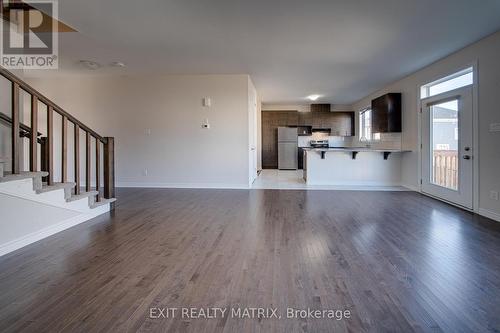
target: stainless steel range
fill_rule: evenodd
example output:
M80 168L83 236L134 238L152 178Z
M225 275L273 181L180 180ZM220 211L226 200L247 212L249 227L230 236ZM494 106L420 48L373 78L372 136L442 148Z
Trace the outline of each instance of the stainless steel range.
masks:
M329 143L328 140L311 140L310 142L310 146L313 148L327 148L329 147Z

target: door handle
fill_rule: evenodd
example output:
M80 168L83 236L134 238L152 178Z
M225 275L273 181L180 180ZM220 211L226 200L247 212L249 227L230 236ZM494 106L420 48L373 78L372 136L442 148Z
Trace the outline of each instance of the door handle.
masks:
M465 147L464 150L466 151L470 151L471 148L469 147Z
M468 155L464 155L463 158L463 159L468 160L472 159L470 158L472 157Z

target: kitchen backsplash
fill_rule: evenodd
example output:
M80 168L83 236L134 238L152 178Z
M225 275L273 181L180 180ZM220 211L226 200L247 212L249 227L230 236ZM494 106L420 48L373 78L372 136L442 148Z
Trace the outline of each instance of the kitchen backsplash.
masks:
M401 149L401 133L380 133L380 140L371 141L371 142L358 141L356 137L352 137L330 136L324 133L314 133L310 136L298 136L298 147L305 147L309 146L309 141L314 140L328 140L330 147L363 147L369 144L372 148L383 149L383 148L390 149Z
M328 140L330 147L344 147L351 146L352 141L352 137L333 136L329 136L325 133L314 133L310 136L298 136L298 147L305 147L309 146L309 142L312 140Z
M356 140L357 146L362 146L368 144L372 147L370 148L382 149L386 148L387 149L401 149L402 145L402 137L401 133L380 133L380 140L378 140L372 141L368 143L364 142L360 142Z

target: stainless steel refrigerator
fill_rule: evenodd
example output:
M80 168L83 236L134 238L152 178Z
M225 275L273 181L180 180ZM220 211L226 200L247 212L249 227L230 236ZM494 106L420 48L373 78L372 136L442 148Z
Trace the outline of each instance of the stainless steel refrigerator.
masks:
M278 127L278 169L283 170L296 170L298 166L298 133L297 128Z

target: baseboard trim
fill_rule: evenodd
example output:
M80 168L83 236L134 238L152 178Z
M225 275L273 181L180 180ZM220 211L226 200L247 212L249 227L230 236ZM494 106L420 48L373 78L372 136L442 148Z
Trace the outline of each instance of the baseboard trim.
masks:
M353 187L402 187L401 183L397 182L391 182L369 181L346 181L326 182L322 182L306 181L306 186L314 186L321 187L321 186L328 187L328 186Z
M96 208L96 211L91 213L78 215L62 222L45 228L0 245L0 257L9 253L53 235L96 217L109 211L109 204Z
M435 196L429 194L421 191L417 191L424 195L440 201L470 212L486 217L495 221L500 222L500 214L491 211L483 208L474 209L470 209L454 203Z
M491 211L486 209L480 208L479 208L477 212L478 214L496 221L499 222L500 222L500 214Z
M131 182L117 182L116 187L123 188L176 188L183 189L181 188L190 189L249 189L249 184L236 184L214 183L153 183Z
M418 186L411 185L407 184L404 184L400 185L408 189L416 192L420 192L420 188L419 190Z

